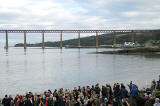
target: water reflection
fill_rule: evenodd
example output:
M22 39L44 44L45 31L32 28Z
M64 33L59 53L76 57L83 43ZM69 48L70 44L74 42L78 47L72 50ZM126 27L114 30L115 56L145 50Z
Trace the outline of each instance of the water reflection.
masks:
M60 49L60 53L63 53L63 49Z
M42 49L42 52L44 56L45 50L46 49Z
M45 64L46 63L45 60L45 54L44 54L42 56L42 67L43 73L46 69ZM43 54L44 52L44 51L43 49Z
M111 56L113 57L113 65L112 63L113 67L113 71L115 74L116 68L116 55Z
M60 56L60 69L63 73L63 59L62 48L60 51L61 55Z
M6 61L6 72L9 72L9 67L10 69L9 63L9 59L7 58L9 58L7 54Z
M100 49L96 48L96 53L100 52L98 50Z
M24 71L27 72L28 70L28 62L26 56L24 59Z
M79 67L78 68L80 69L80 47L78 50L78 65Z
M7 51L5 53L7 57L8 55L8 49L4 49Z
M24 55L27 55L27 49L24 49Z
M160 53L154 54L156 53L152 54L154 53L150 54L152 53L144 55L145 58L156 59L160 59Z

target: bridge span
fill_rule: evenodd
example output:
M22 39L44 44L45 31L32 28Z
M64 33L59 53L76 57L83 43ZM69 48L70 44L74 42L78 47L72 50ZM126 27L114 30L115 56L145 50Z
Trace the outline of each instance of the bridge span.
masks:
M134 39L134 33L151 33L159 31L160 30L156 30L156 29L154 30L0 30L0 33L5 33L6 35L6 41L5 48L8 49L8 33L24 33L24 49L28 48L27 47L26 34L29 33L42 33L42 49L46 48L45 47L44 38L45 35L43 34L48 33L59 33L60 35L60 48L64 47L63 46L62 41L62 36L63 38L62 34L65 33L78 33L78 46L80 49L80 33L94 33L96 34L96 38L95 45L97 49L99 47L98 40L98 33L111 33L115 34L124 33L129 33L133 36L132 39Z

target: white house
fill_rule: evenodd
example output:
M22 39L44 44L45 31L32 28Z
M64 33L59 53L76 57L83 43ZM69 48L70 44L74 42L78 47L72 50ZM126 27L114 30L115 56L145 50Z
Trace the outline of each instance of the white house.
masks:
M133 42L125 42L124 45L124 47L134 47L135 45L135 43Z

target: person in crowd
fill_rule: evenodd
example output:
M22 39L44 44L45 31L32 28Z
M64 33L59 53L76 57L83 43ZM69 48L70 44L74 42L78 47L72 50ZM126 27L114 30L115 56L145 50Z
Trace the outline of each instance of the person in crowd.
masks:
M53 95L51 94L48 100L48 106L54 106L54 104Z
M11 94L10 96L9 94L10 106L14 106L14 101Z
M145 106L146 100L147 99L143 96L145 95L138 95L137 100L137 106Z
M76 101L73 96L72 99L70 103L71 106L75 106L76 102ZM87 103L88 105L88 102Z
M113 98L112 106L119 106L118 100L115 98Z
M45 97L46 99L45 95L41 95L40 100L40 106L45 106L45 102L46 101Z
M132 86L130 94L131 96L131 106L137 106L137 100L138 94L138 90L136 86L137 85L133 85L133 88Z
M152 92L151 88L147 88L146 91L146 92L148 95L152 93Z
M38 96L37 93L35 93L33 101L34 101L33 105L35 106L39 106L39 103L40 101Z
M2 101L0 97L0 106L2 105Z
M82 99L78 98L76 103L75 106L81 106L82 104L81 100Z
M118 93L118 99L120 103L121 105L122 103L122 99L128 98L128 92L125 87L124 84L121 84L121 88Z
M10 106L10 98L9 100L8 95L5 95L4 99L2 101L2 105L5 106Z
M129 85L128 86L131 93L131 90L133 86L132 82L131 80Z
M160 102L158 97L157 99L156 97L155 102L153 106L160 106Z
M21 96L17 95L16 96L14 100L14 102L15 106L19 106L19 105L21 101Z
M89 101L89 99L87 95L84 100L84 106L88 106L87 105Z
M102 86L102 97L103 99L107 97L107 88L104 86Z
M153 106L155 100L154 99L150 93L149 96L146 92L144 95L146 100L145 105L146 106Z
M160 84L160 74L159 77L159 81L158 81Z
M99 84L96 84L95 89L94 90L97 95L100 95L101 88L100 90Z
M156 90L160 90L160 81L157 81L156 86Z
M113 88L114 96L114 97L118 99L118 94L120 90L120 86L119 83L115 83Z
M151 84L151 89L152 91L156 89L156 82L154 78Z
M107 95L108 102L111 102L112 100L112 96L113 94L111 86L108 84L106 84L107 92L106 96Z
M124 98L122 100L122 106L130 106L129 101L128 103L128 99Z
M91 94L93 92L95 88L93 84L91 88Z

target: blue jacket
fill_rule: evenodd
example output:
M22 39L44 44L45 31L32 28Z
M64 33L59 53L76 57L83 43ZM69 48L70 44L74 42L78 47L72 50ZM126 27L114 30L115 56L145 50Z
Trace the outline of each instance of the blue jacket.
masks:
M152 106L160 106L160 103L154 103L154 105Z
M137 88L132 88L130 93L132 97L137 97L138 96L138 92Z

